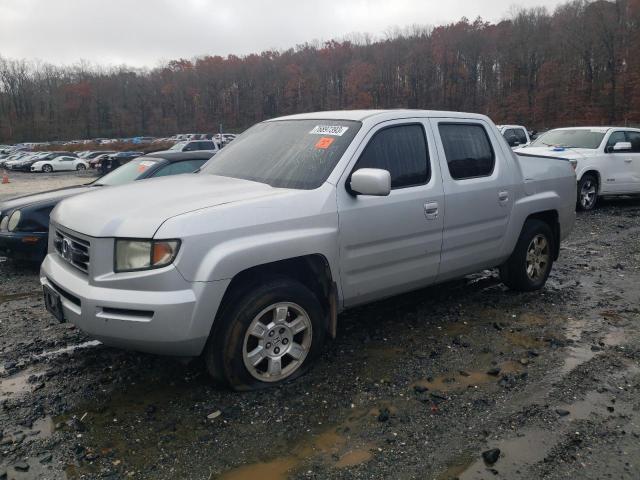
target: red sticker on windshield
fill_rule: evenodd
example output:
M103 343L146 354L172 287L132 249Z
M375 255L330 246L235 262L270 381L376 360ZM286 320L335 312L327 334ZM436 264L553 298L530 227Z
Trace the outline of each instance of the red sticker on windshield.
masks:
M326 137L321 137L315 145L316 150L317 149L328 149L333 142L334 142L334 138Z

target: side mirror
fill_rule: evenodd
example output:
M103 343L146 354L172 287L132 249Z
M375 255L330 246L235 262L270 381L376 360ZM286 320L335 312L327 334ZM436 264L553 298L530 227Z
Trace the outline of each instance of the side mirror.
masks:
M387 170L379 169L363 168L354 172L351 177L350 184L351 190L355 193L360 195L377 196L389 196L391 189L391 178L390 174Z
M614 145L613 150L615 152L628 151L632 151L632 146L631 142L618 142Z

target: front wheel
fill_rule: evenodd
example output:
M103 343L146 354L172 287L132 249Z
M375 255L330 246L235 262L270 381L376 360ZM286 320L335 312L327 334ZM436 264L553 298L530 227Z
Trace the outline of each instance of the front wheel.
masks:
M500 276L503 283L512 290L521 291L533 291L541 289L545 284L551 271L554 258L554 235L548 224L539 220L527 220L515 248L510 257L500 268Z
M588 211L594 209L596 205L598 197L598 180L593 174L585 174L578 183L578 197L577 206L579 210Z
M224 308L216 322L220 322L219 327L214 329L205 349L204 356L210 374L215 378L222 379L235 390L254 390L280 384L302 375L309 367L320 351L324 342L325 332L323 309L315 295L301 283L287 278L272 278L242 294L234 296L232 302Z
M42 167L42 171L46 173L51 173L53 170L52 166L47 164Z

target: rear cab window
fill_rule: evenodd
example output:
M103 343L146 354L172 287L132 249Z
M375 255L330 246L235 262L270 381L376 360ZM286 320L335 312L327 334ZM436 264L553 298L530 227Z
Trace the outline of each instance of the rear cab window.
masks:
M442 122L438 126L450 175L455 180L462 180L492 176L495 166L496 155L485 127L478 123L450 123Z

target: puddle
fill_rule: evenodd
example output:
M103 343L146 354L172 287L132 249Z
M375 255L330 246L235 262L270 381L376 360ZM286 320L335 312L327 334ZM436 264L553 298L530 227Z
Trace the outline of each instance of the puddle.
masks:
M67 346L59 349L54 350L41 353L34 356L35 359L39 359L55 357L63 354L70 353L83 349L90 348L103 344L97 340L91 340L93 341L88 341L81 344Z
M595 352L591 350L590 346L582 347L573 346L565 349L567 356L559 372L564 375L569 373L578 367L594 358L599 352Z
M8 303L8 302L31 298L38 297L43 294L39 291L34 292L29 292L10 294L0 294L0 304Z
M486 466L482 458L475 461L456 477L460 480L477 480L481 478L500 478L505 479L530 478L526 473L526 467L537 463L543 460L555 444L555 432L539 429L522 430L520 436L490 444L488 448L499 448L501 452L499 461L492 467ZM489 468L495 468L498 473L489 472Z
M33 391L38 382L32 383L29 382L29 378L33 375L42 375L44 371L37 371L33 369L26 369L16 374L4 378L0 378L0 401L3 400L20 396L29 393Z
M610 399L614 398L612 394L607 392L599 393L595 391L588 392L584 399L568 405L562 405L558 407L566 410L571 413L564 418L568 420L582 420L587 419L592 415L610 416L631 413L631 407L620 402L612 403ZM613 411L608 410L607 407L614 407Z
M30 428L20 427L19 426L12 429L5 430L2 442L10 444L16 442L30 441L44 439L51 437L55 431L55 426L52 417L45 417L35 421Z
M549 325L552 321L551 319L544 317L540 315L529 313L520 314L516 321L519 324L524 324L530 326L538 326L540 327Z
M306 438L296 443L292 450L290 455L278 457L268 461L263 461L235 468L224 473L218 478L222 480L253 480L259 478L263 480L284 480L302 467L305 461L312 458L321 462L331 468L339 469L353 467L366 463L372 459L375 446L370 443L364 443L357 439L351 438L347 432L351 430L354 422L366 416L358 412L343 425ZM375 408L376 416L379 410Z
M459 391L469 388L473 388L482 384L497 383L503 374L518 373L523 370L523 366L516 362L512 361L508 361L498 365L501 370L498 376L489 375L485 372L490 369L489 367L484 371L472 371L463 373L449 374L436 377L431 380L419 380L411 385L412 388L416 386L425 387L428 389L442 392Z
M610 330L604 337L601 341L607 346L613 347L621 345L625 343L629 340L627 332L623 328L619 328L615 327Z
M505 335L506 340L513 345L526 349L536 349L544 347L545 343L541 340L525 334L517 332L506 332Z

